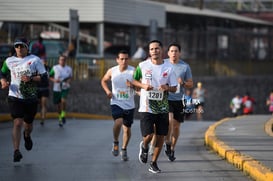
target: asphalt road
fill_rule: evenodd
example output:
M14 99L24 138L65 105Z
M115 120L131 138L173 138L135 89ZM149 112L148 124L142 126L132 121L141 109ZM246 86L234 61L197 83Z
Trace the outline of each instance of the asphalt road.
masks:
M176 147L176 160L173 162L168 161L162 151L157 164L163 173L153 174L148 171L148 165L141 165L138 159L139 145L141 138L139 127L139 120L135 121L132 127L132 137L128 148L129 161L125 162L121 161L120 157L115 157L111 155L112 139L112 121L100 120L72 119L68 119L66 124L63 128L59 128L56 120L48 120L42 128L37 120L34 126L34 130L32 135L34 144L32 151L26 151L21 141L21 151L23 155L23 159L18 163L13 163L13 150L11 136L12 123L8 122L0 123L0 181L79 181L102 180L147 180L151 181L155 180L159 181L172 180L195 181L243 181L251 179L211 151L204 146L204 134L208 127L215 122L209 121L188 121L183 124L181 128L181 135Z

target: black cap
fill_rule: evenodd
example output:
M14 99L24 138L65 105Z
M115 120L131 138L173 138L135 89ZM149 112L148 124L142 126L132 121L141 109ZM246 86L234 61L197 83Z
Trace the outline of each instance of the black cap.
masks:
M24 37L20 37L16 38L14 42L14 46L19 44L23 44L28 50L29 45L29 41Z

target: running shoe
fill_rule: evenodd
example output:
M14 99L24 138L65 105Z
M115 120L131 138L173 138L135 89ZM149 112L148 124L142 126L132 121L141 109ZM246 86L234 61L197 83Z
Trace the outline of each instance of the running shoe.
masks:
M169 157L171 153L171 144L169 144L165 143L165 152L166 156L168 156Z
M148 148L146 149L143 148L143 141L141 141L139 147L139 160L142 164L146 164L148 159L148 151L149 149Z
M14 151L14 157L13 161L16 162L20 162L20 161L23 157L20 151L18 149Z
M171 152L169 156L168 157L169 162L170 161L174 161L176 158L174 155L174 151L172 149Z
M149 171L152 173L159 173L162 171L158 168L157 163L158 162L151 162L150 164Z
M118 156L119 154L119 146L118 141L116 144L115 142L113 143L112 152L113 156Z
M122 161L123 160L124 161L128 161L129 157L128 159L127 153L127 150L126 149L122 149L120 153Z
M25 135L25 130L23 133L25 144L24 143L26 150L30 151L32 149L33 143L31 138L30 135L27 137Z

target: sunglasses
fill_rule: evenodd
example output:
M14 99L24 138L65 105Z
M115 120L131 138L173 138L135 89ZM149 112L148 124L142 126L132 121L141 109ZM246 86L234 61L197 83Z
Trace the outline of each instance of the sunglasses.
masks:
M26 48L27 47L23 44L17 44L13 46L16 48L20 48L18 47L22 48Z

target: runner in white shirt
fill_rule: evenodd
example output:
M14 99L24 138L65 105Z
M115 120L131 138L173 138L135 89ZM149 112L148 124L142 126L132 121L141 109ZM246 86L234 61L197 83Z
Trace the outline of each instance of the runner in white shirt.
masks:
M66 102L67 98L70 88L70 83L72 79L72 69L70 66L66 65L66 59L67 57L63 55L62 54L59 58L59 64L53 66L49 73L50 75L50 80L54 83L53 86L53 102L56 106L57 104L57 108L59 115L59 126L62 127L64 123L65 125L66 120L65 115L66 117Z
M7 58L2 67L0 73L0 77L2 89L9 88L8 101L11 113L11 117L13 118L13 129L12 133L14 150L13 161L18 163L23 157L20 151L19 152L22 125L24 129L23 135L25 142L25 147L28 151L32 149L33 143L30 135L32 131L34 118L37 112L38 101L37 92L37 82L42 81L47 81L48 79L47 73L42 62L38 56L32 55L28 53L29 44L27 39L23 37L20 37L15 40L14 45L16 55ZM9 75L11 79L9 83L8 79Z
M149 52L150 58L147 60L139 64L135 71L133 84L141 89L140 94L140 106L138 111L142 113L142 117L140 121L141 132L143 137L143 142L142 140L140 144L139 161L142 163L147 163L149 146L148 146L152 139L154 131L154 124L156 131L156 143L153 156L150 164L149 171L153 173L157 173L161 172L157 165L157 160L162 148L164 141L164 136L166 136L168 132L168 125L169 127L168 116L169 109L168 102L168 91L172 92L176 92L177 80L171 64L166 62L162 58L163 50L161 41L154 40L149 43Z
M230 103L230 107L232 111L234 117L238 116L240 114L240 110L242 105L242 99L238 94L234 97L233 97Z
M127 151L127 147L130 140L131 134L131 126L133 122L135 107L134 97L135 93L131 82L133 79L133 75L135 68L129 65L128 66L129 56L128 52L121 50L118 54L116 60L118 65L113 67L109 69L103 77L101 81L101 85L110 101L112 116L114 120L113 131L113 140L114 138L113 144L112 153L115 157L119 155L119 137L121 130L121 126L123 130L123 139L122 146L120 154L123 161L128 161ZM110 80L112 85L112 90L109 89L108 84Z

